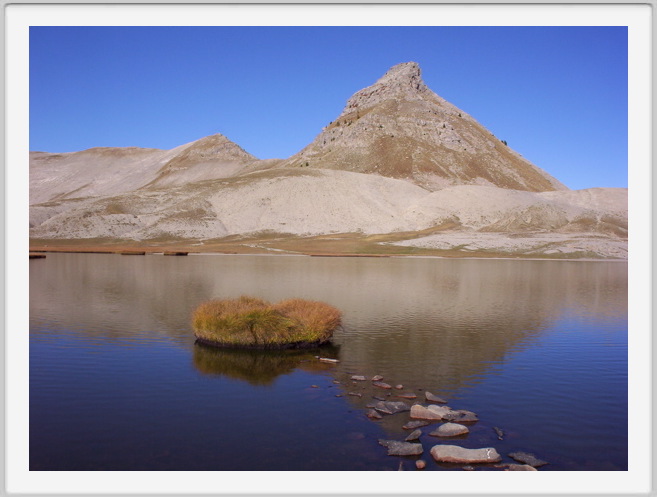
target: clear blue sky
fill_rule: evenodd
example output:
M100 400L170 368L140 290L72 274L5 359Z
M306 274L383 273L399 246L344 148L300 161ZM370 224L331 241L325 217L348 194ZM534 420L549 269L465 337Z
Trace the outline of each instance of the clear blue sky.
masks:
M68 152L99 146L135 146L168 149L220 132L259 158L285 158L300 150L340 113L347 99L358 90L370 85L395 63L418 61L426 83L432 90L472 116L532 162L574 189L602 186L627 187L627 29L623 27L31 27L30 32L30 150Z

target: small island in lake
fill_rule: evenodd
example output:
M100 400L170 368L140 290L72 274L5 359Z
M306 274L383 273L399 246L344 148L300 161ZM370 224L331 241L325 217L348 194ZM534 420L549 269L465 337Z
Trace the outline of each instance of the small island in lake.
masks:
M196 338L201 343L220 347L276 349L283 348L302 348L319 346L328 342L336 328L341 325L341 312L334 307L322 302L312 301L296 298L289 299L273 304L262 299L246 296L242 296L236 299L212 300L201 304L194 312L192 320Z

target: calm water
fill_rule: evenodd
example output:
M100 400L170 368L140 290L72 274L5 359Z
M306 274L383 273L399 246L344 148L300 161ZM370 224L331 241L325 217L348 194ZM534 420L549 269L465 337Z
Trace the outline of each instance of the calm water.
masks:
M376 442L380 438L404 440L407 412L372 421L365 416L372 395L387 395L367 382L351 383L350 374L383 375L386 381L422 396L426 389L446 399L453 408L474 410L480 418L467 437L452 442L427 435L434 427L425 427L421 439L428 470L460 470L460 466L437 465L428 452L437 443L456 443L465 447L495 447L508 463L508 452L525 451L551 463L540 470L627 470L627 267L626 263L498 260L450 260L427 258L344 258L202 255L182 257L81 254L48 254L46 259L30 261L30 470L397 470L400 459L409 471L415 459L392 457ZM322 350L286 353L223 351L195 345L189 317L195 306L206 299L236 297L245 293L274 301L294 296L325 301L343 310L345 328L335 333L334 346ZM337 365L319 363L317 354L340 359ZM500 427L507 435L500 442L491 427Z

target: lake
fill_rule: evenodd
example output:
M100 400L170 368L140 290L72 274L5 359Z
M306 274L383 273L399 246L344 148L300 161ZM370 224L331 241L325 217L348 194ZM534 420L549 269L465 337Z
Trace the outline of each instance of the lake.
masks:
M399 393L415 393L423 404L426 390L440 396L453 408L475 411L479 418L467 435L450 441L428 435L439 423L421 429L427 471L462 470L462 465L436 464L428 453L432 446L443 443L496 448L506 464L514 462L507 454L522 450L548 462L540 471L623 471L628 469L628 407L627 262L409 258L366 258L287 256L195 255L182 257L105 254L48 254L46 259L30 260L30 448L30 470L315 470L398 470L415 470L415 457L388 456L379 439L402 440L411 432L401 427L409 418L407 411L371 421L366 415L373 396L396 400ZM189 316L200 302L213 298L230 298L245 294L273 301L293 297L325 301L343 311L343 327L335 332L332 346L316 350L272 352L213 349L195 344ZM368 380L375 374L404 389L381 390ZM317 356L339 359L337 364L319 362ZM351 381L351 375L366 375L367 381ZM500 441L493 426L505 432ZM500 470L484 464L477 470Z

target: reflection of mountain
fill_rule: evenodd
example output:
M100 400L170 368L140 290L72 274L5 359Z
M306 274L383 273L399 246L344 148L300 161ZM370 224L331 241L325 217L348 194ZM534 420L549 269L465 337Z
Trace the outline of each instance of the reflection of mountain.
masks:
M276 302L294 296L327 302L343 311L345 329L336 333L335 344L341 345L340 362L335 371L370 375L383 374L389 381L446 395L481 374L575 308L593 319L627 319L627 265L623 263L445 259L425 258L340 258L248 256L202 256L176 257L84 254L49 254L47 258L30 262L30 317L33 325L72 330L81 335L128 343L136 339L157 340L162 336L191 348L194 340L189 318L194 307L206 299L236 297L245 293Z
M223 375L232 378L246 381L254 385L271 385L278 376L291 373L297 368L309 370L322 370L327 368L314 358L318 354L332 356L336 355L337 350L333 347L324 347L320 349L302 350L245 350L217 348L196 344L193 351L193 360L195 367L203 374Z

